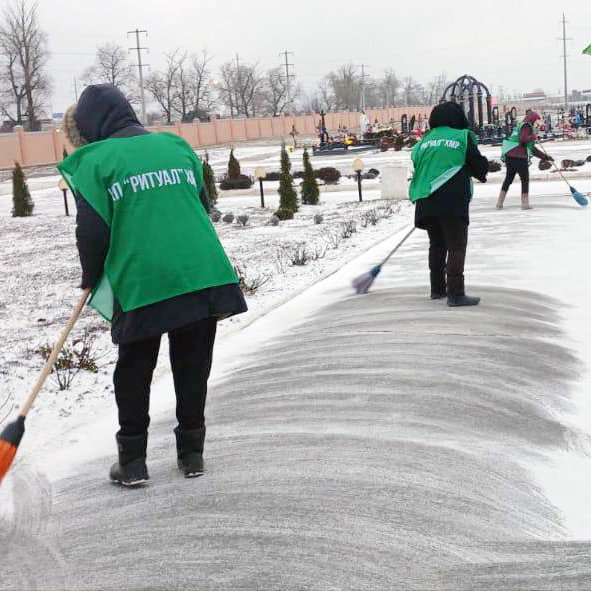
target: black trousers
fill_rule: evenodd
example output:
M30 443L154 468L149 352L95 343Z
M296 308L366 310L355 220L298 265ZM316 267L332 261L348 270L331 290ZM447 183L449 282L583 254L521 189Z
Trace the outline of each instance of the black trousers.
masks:
M522 194L529 194L529 163L527 158L516 158L507 156L506 161L506 176L502 186L502 191L507 192L514 180L517 173L521 180Z
M217 323L216 319L208 318L169 332L170 359L177 402L176 415L180 429L196 429L204 426L204 412L207 394L207 382L210 374ZM119 436L134 436L146 433L150 422L149 411L150 387L159 352L161 336L119 346L119 355L114 375L115 396L118 407L120 429Z
M446 294L454 296L465 295L464 280L464 269L467 245L468 231L468 224L464 218L452 218L428 217L423 220L430 239L429 262L431 285L431 294L436 295L442 295Z

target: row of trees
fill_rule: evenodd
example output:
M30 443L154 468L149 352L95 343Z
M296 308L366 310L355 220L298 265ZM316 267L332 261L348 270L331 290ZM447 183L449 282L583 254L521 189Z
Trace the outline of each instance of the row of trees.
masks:
M156 110L151 117L165 122L203 120L212 114L222 111L232 116L279 115L286 112L310 111L359 110L364 104L367 109L398 105L433 104L440 97L448 81L443 73L424 86L411 77L399 78L394 70L386 70L380 78L363 78L358 67L348 63L325 76L313 91L306 93L285 75L281 67L265 70L255 63L248 63L238 57L225 63L214 73L210 56L205 50L197 55L178 49L165 55L164 67L149 74L145 81L145 88ZM51 92L51 81L47 71L48 53L47 36L40 26L37 16L37 5L29 0L13 0L3 9L0 22L0 116L31 130L39 130L42 112ZM123 90L133 102L138 102L138 85L136 71L125 48L116 44L98 46L94 61L81 75L83 84L109 83Z

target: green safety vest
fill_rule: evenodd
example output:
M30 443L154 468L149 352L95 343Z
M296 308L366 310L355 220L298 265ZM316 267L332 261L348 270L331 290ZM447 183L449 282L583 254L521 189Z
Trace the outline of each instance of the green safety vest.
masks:
M469 136L477 143L475 135L469 130L459 130L448 127L437 127L432 130L414 147L411 157L415 171L409 189L409 197L412 202L427 198L457 174L465 165Z
M108 320L112 320L114 297L126 312L180 295L216 286L237 283L237 276L223 249L207 213L200 200L200 193L203 186L203 167L193 150L183 139L168 133L154 133L126 138L109 139L84 146L59 164L58 168L72 190L81 193L110 229L110 243L102 278L92 293L90 305Z
M522 129L524 125L528 125L533 128L531 123L523 121L515 127L509 139L504 139L502 146L502 160L505 161L507 153L521 145L520 137ZM526 144L527 154L529 159L531 159L533 153L533 149L535 145L535 140Z

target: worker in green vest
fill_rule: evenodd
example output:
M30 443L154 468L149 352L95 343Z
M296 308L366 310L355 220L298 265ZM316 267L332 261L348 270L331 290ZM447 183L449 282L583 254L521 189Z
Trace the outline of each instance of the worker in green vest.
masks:
M69 110L65 119L65 131L72 144L79 149L57 166L76 196L78 210L76 235L82 270L82 288L92 288L91 306L110 322L113 341L120 347L114 381L120 428L116 436L120 460L111 468L110 479L127 487L145 484L149 478L146 463L150 385L157 360L162 335L168 332L171 364L177 401L176 409L177 425L175 429L178 465L186 478L203 474L203 450L205 435L204 410L217 323L219 319L244 312L246 307L235 272L225 253L208 216L209 203L203 180L203 168L193 149L181 138L167 133L149 133L139 122L132 107L120 91L109 85L87 86L76 106Z
M485 183L488 170L488 161L478 150L476 136L468 129L469 124L461 106L453 102L447 102L434 107L429 119L430 130L414 148L412 154L414 173L409 192L410 200L415 203L415 227L427 230L430 242L429 255L431 298L437 300L447 297L447 304L452 307L477 305L481 298L466 296L464 282L464 268L468 236L469 208L473 190L472 176Z
M544 160L553 161L552 157L537 149L535 143L538 138L533 128L540 117L536 112L531 111L526 116L523 122L517 125L509 139L504 140L502 148L502 158L506 165L506 175L496 205L496 209L503 209L506 195L516 175L519 175L521 182L521 209L526 210L532 209L529 200L529 166L532 155Z

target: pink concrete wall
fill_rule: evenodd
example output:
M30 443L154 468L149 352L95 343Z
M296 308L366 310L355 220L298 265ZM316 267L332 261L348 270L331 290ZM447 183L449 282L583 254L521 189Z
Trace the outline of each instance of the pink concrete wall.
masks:
M148 129L152 131L164 131L182 136L191 146L196 148L243 141L270 138L287 138L294 124L300 135L315 135L321 118L318 114L295 116L270 117L247 119L217 119L207 123L191 123L168 126L157 125ZM54 130L43 132L26 133L20 130L10 134L0 134L0 168L9 168L17 161L26 166L53 164L61 160L64 145L70 154L74 150L60 130ZM432 107L397 107L383 110L369 110L367 114L371 124L377 119L381 124L393 120L399 123L404 113L410 120L413 115L427 117ZM348 112L334 113L326 113L326 124L330 133L342 125L354 130L359 128L359 112Z
M261 138L260 127L260 117L255 119L249 119L245 120L246 139L253 140Z
M273 137L273 132L272 119L268 118L259 118L260 130L260 138L269 138Z
M231 119L231 137L232 141L244 141L248 139L246 130L245 119Z

